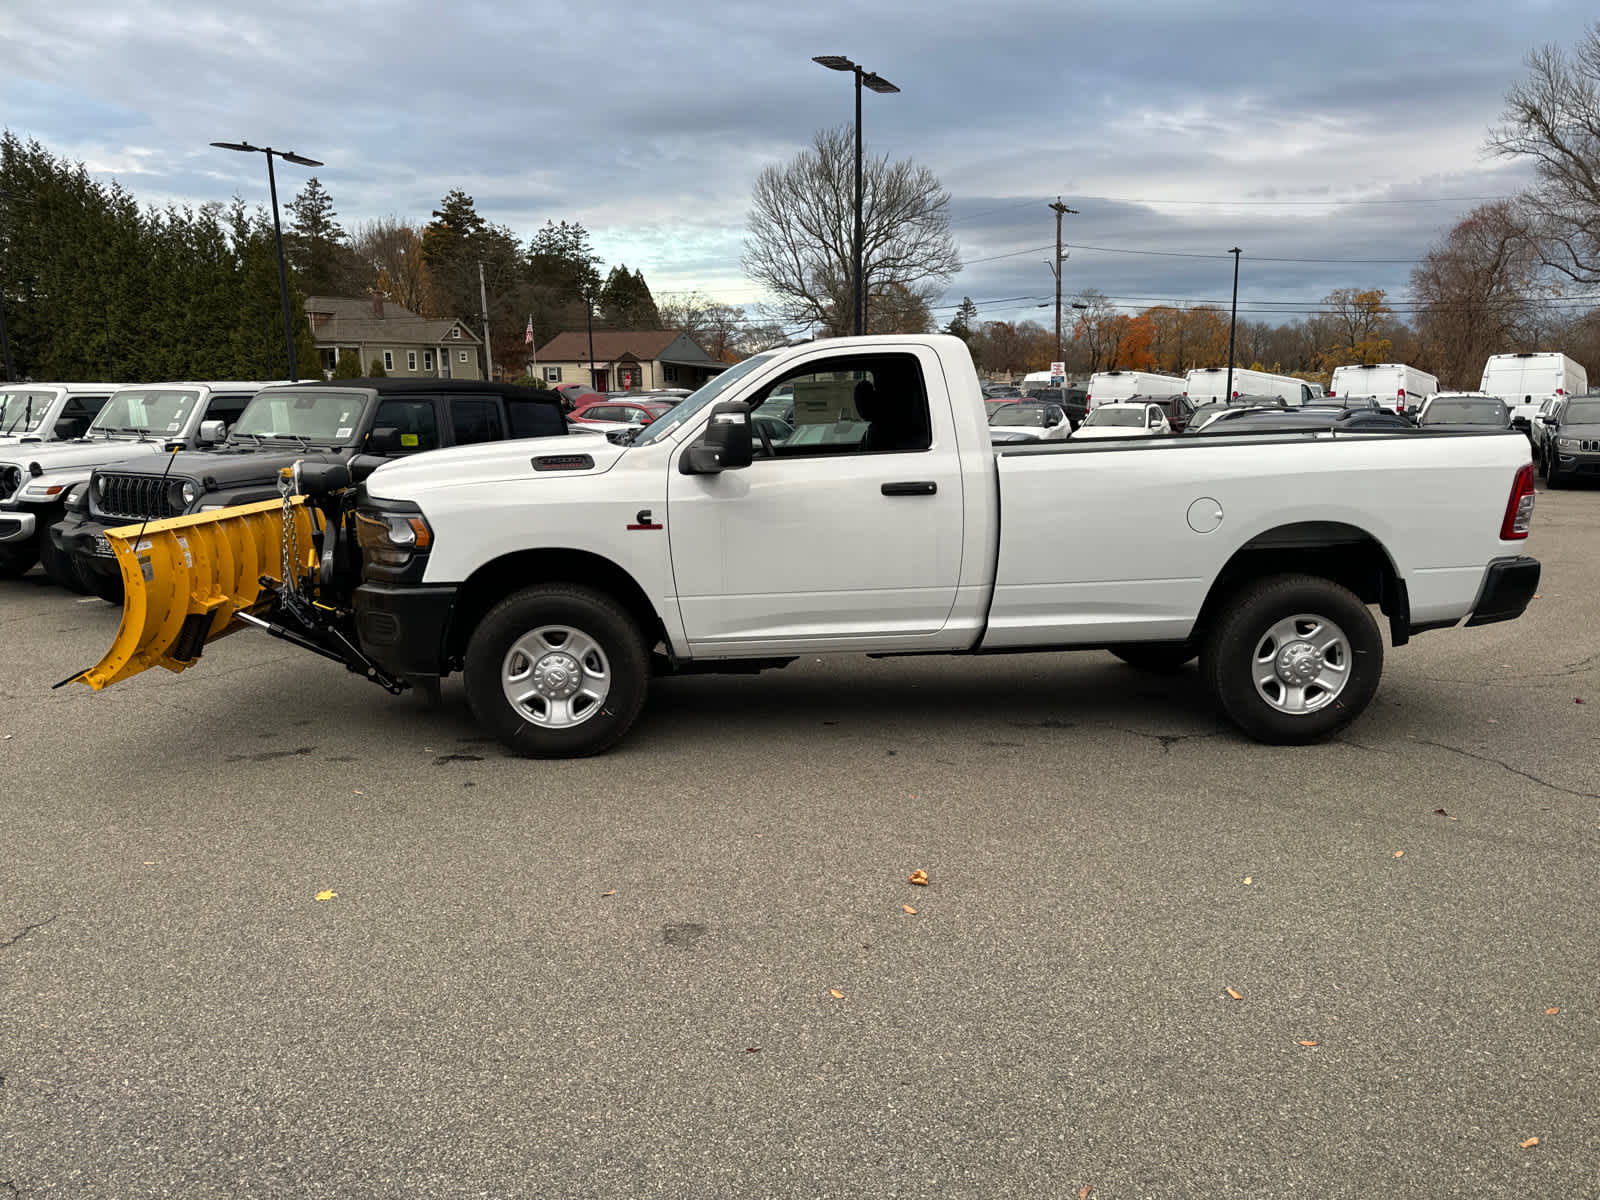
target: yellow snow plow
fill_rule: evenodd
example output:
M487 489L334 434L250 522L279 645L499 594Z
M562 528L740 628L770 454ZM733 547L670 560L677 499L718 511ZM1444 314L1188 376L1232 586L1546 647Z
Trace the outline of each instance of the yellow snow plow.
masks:
M397 693L407 685L386 676L360 653L349 612L332 593L337 582L347 575L349 538L341 539L352 492L344 466L298 464L284 470L284 498L106 530L105 535L117 559L124 587L123 616L111 648L98 663L55 686L82 681L98 691L158 665L176 673L197 663L206 644L250 626L339 662ZM302 469L314 486L301 495Z

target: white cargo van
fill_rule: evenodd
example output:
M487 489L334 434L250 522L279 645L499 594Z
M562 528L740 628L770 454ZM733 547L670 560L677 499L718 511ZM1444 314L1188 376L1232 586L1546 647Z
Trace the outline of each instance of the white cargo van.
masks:
M1165 397L1183 395L1185 388L1185 379L1157 373L1128 370L1111 370L1093 373L1086 387L1085 411L1091 411L1100 404L1126 400L1134 396L1153 397Z
M1337 367L1333 372L1328 394L1332 398L1355 397L1375 397L1381 407L1400 413L1414 412L1419 409L1426 398L1439 390L1437 377L1405 364L1385 363L1381 364L1356 364Z
M1528 429L1532 419L1546 401L1558 395L1582 395L1589 389L1585 368L1563 353L1553 352L1493 354L1486 362L1479 391L1501 398L1511 410L1511 424L1517 428Z
M1314 388L1298 378L1236 367L1232 371L1232 395L1228 395L1228 367L1193 368L1186 374L1186 395L1194 405L1225 402L1242 395L1280 397L1288 406L1296 407L1310 402L1320 394L1320 387Z

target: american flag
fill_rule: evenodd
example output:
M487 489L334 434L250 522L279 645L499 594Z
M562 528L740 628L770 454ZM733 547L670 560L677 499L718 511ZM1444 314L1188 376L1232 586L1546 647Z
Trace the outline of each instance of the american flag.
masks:
M532 346L534 339L534 334L532 322L530 314L525 332L525 345Z

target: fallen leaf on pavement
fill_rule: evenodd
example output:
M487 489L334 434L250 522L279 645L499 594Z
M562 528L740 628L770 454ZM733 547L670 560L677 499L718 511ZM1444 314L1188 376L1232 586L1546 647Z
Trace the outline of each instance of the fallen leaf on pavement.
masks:
M846 997L843 992L837 989L830 989L831 996L836 999L842 999Z
M1537 1136L1533 1136L1518 1144L1520 1148L1527 1149L1535 1147L1540 1144L1540 1140Z
M1574 698L1574 703L1581 705L1585 703L1585 700L1582 698Z
M746 1053L758 1053L762 1050L760 1046L750 1046L746 1048Z
M1449 815L1447 811L1441 807L1433 810L1433 815L1438 815L1448 817Z
M320 891L315 897L315 901L327 901L337 897L338 893L332 889Z
M908 882L914 885L925 886L929 885L929 877L927 871L919 868L914 870L908 877Z
M1304 1047L1317 1047L1320 1043L1314 1040L1301 1040L1298 1044Z
M1248 876L1243 879L1243 885L1250 886L1253 882L1253 878Z
M1561 1011L1559 1007L1550 1007L1545 1010L1545 1015L1558 1015Z
M903 904L902 908L905 913L909 915L916 915L918 910L914 907L908 904Z
M1078 1194L1078 1200L1085 1200L1093 1190L1093 1185L1084 1185L1080 1190Z
M613 889L608 891L601 893L602 898L607 897L613 896L617 894L617 889Z
M1393 857L1397 859L1403 857L1405 852L1402 850L1397 850L1393 853Z
M1227 987L1225 990L1230 997L1235 1000L1242 1000L1242 994L1231 987Z

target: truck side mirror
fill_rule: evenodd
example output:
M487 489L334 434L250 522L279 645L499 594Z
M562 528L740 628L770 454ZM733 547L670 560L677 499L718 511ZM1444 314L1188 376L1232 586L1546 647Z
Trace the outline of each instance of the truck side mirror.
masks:
M753 461L752 431L749 405L742 402L728 401L713 405L709 424L701 437L688 446L680 460L680 471L685 474L714 474L729 469L748 467Z
M1556 426L1557 420L1554 416L1547 414L1540 414L1538 418L1540 422L1548 426Z
M64 417L57 420L53 427L54 437L59 440L70 440L82 437L83 429L80 420Z
M401 451L400 433L397 427L376 427L368 434L364 449L366 453L380 455L397 454Z
M198 441L204 445L215 445L224 441L226 437L226 423L220 419L204 420L199 426Z

